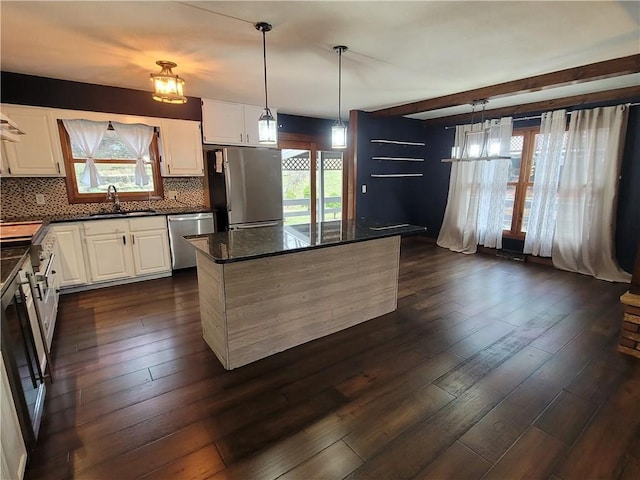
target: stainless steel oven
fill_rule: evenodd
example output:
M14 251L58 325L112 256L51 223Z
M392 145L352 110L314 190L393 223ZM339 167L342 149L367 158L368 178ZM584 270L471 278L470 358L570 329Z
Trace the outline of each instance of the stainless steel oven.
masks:
M31 295L31 289L25 271L21 271L8 283L2 296L2 307L0 320L2 335L0 336L2 357L7 369L7 374L23 435L27 448L32 448L35 444L41 420L46 390L45 377L39 352L43 347L43 342L38 327L34 328L36 323L34 300Z

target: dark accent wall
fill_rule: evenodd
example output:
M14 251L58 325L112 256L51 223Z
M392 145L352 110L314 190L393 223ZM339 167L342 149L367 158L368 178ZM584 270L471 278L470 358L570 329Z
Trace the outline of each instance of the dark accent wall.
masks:
M409 222L427 227L427 235L437 237L441 227L447 200L451 167L451 163L442 163L441 159L449 157L456 130L437 126L423 128L423 122L406 118L376 119L363 112L358 112L358 156L357 215L372 218L384 223L399 222ZM627 272L633 272L636 253L640 239L640 106L630 107L629 119L622 162L616 218L615 249L620 266ZM419 166L410 164L399 166L371 160L374 153L370 138L384 138L423 141L426 145L423 151L425 162ZM390 172L397 171L423 171L423 178L393 179L372 179L369 174L376 172ZM502 248L522 252L523 241L504 238ZM518 121L516 127L534 126L539 124L539 120ZM403 148L395 148L391 153L400 156L404 154ZM362 195L361 188L363 183L367 185L367 193ZM605 106L601 104L588 107Z
M640 250L638 246L640 239L640 106L630 107L629 117L621 168L621 175L619 184L615 242L617 257L621 267L628 272L633 272L634 268L636 252Z
M424 174L425 163L376 160L372 158L377 156L425 158L425 147L379 144L371 143L371 139L381 139L414 142L424 142L424 130L421 121L403 118L383 119L375 119L365 112L358 112L358 141L357 188L356 215L383 223L403 223L422 224L423 209L422 194L424 187L424 178L372 178L370 174L416 173ZM362 185L366 185L367 193L362 193Z

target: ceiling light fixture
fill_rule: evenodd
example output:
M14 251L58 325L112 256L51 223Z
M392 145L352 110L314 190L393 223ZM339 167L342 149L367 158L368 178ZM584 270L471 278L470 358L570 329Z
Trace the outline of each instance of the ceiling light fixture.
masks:
M341 45L333 47L333 50L339 54L339 77L338 100L338 118L331 130L332 136L332 148L337 149L342 149L347 147L347 126L342 122L341 115L341 63L342 53L348 50L348 47Z
M151 80L154 84L154 92L152 96L154 100L165 103L178 104L183 104L187 102L187 98L183 93L184 80L177 75L173 74L172 69L178 66L173 62L160 60L155 63L161 67L161 72L154 74L150 74Z
M469 161L482 160L512 159L510 156L501 155L503 148L499 137L491 135L492 128L491 121L485 123L484 116L485 108L488 101L484 99L473 101L472 105L471 120L471 126L470 130L464 132L462 144L452 147L451 154L451 158L441 160L445 162ZM473 121L475 110L478 105L482 105L482 115L480 123L474 125Z
M258 125L259 143L264 144L275 144L277 141L277 133L276 122L268 106L267 72L266 59L266 32L272 31L272 25L265 22L259 22L255 24L256 30L262 31L263 43L263 55L264 75L265 107L258 121Z

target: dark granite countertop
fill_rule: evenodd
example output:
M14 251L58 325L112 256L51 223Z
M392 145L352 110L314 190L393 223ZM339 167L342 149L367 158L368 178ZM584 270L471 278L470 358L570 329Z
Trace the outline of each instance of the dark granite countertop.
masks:
M135 218L139 216L147 216L168 215L194 213L202 213L213 211L203 206L190 207L186 206L185 207L169 208L154 208L147 210L132 210L129 212L136 212L136 216L129 216L122 214L111 214L107 211L103 212L106 214L89 214L85 213L77 214L47 215L35 217L11 217L3 218L3 221L11 222L18 221L28 221L41 220L46 223L54 223L109 219L120 218Z
M6 285L8 285L18 272L21 266L29 254L30 246L19 246L15 247L3 247L0 252L0 285L1 294L4 294Z
M225 263L279 255L313 249L358 242L399 235L417 234L427 232L425 227L407 224L391 225L382 225L368 222L364 220L351 220L346 222L335 221L289 226L263 227L208 234L185 236L186 240L217 263Z

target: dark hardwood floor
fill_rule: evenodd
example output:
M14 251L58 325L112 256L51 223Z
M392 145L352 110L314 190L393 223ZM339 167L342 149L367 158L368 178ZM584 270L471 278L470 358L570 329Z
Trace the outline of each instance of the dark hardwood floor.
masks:
M542 266L483 255L459 255L423 242L409 241L402 246L398 311L230 372L224 371L201 337L195 271L181 272L170 278L62 296L53 352L56 380L49 388L39 441L27 468L27 479L180 479L203 478L248 480L291 479L503 479L532 478L564 480L640 478L640 361L616 352L623 311L618 298L628 287Z

